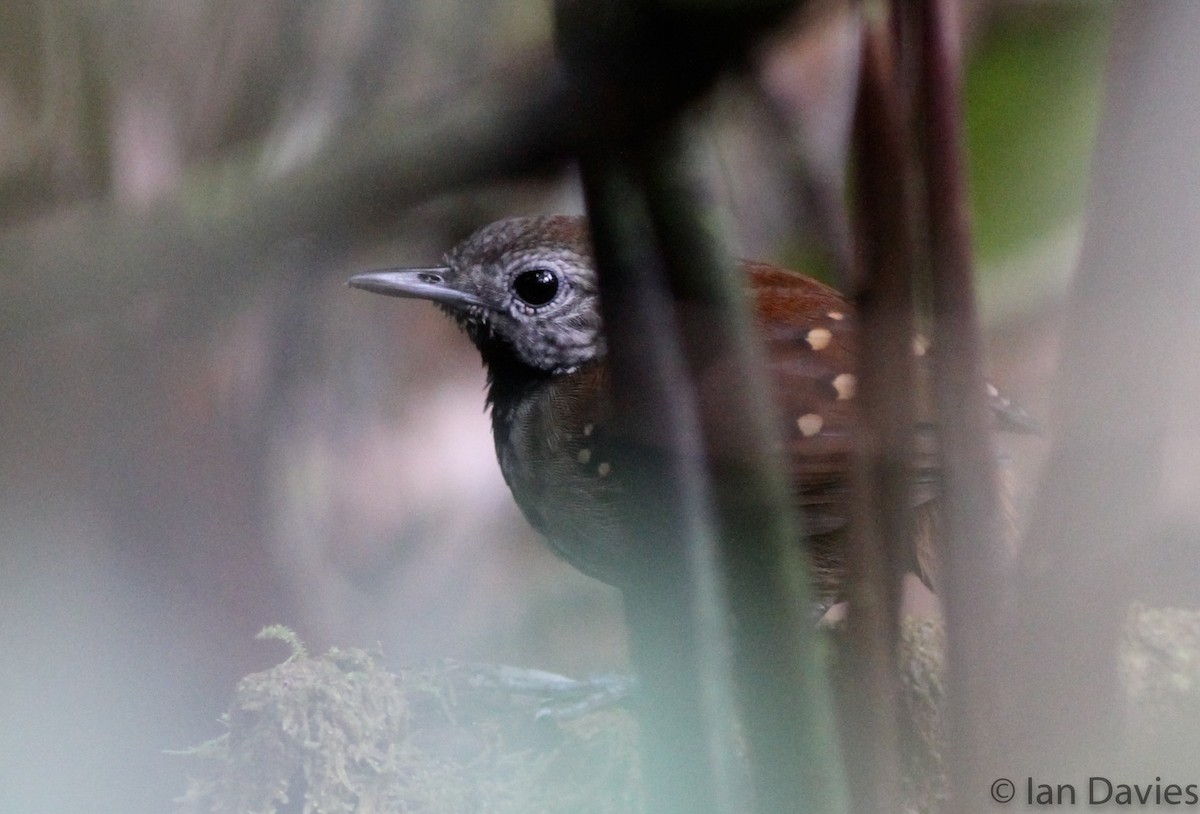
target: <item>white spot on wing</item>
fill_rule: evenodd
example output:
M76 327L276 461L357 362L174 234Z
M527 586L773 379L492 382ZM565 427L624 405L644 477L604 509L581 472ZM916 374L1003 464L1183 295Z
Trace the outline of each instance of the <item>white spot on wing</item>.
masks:
M854 397L856 390L856 378L854 374L848 373L842 373L833 379L832 384L836 391L838 400L847 400Z
M807 342L813 349L818 351L823 349L828 346L832 338L832 334L827 328L815 328L808 331L805 338Z
M586 465L591 460L592 452L590 448L582 448L577 454L577 459L580 464Z
M797 420L797 425L801 433L805 437L810 437L820 432L823 426L823 419L818 415L814 413L810 413L800 416Z

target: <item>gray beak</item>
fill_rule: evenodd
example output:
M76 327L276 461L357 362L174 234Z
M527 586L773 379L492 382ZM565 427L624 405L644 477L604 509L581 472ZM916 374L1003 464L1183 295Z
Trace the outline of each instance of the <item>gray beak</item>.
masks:
M350 287L384 295L407 298L422 299L454 307L486 307L485 303L474 295L457 289L453 283L454 271L448 267L430 267L432 268L393 269L362 273L353 276L346 282Z

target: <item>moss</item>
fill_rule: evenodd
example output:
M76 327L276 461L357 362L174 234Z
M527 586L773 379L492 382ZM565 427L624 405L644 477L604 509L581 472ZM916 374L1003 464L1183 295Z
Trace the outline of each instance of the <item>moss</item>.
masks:
M1200 612L1188 609L1157 608L1135 605L1129 613L1121 662L1122 674L1126 688L1129 746L1131 754L1139 757L1156 771L1165 774L1176 763L1182 763L1181 768L1192 771L1193 756L1200 750L1200 654Z
M288 641L294 651L285 663L241 680L222 736L189 752L202 768L180 800L180 814L340 814L482 812L489 814L624 814L643 810L636 754L636 723L626 710L610 705L565 722L536 715L542 700L536 694L505 690L504 669L446 662L424 669L389 673L365 650L333 650L319 658L307 656L298 640L275 631L268 635ZM1179 760L1183 772L1200 744L1200 611L1133 607L1118 660L1127 691L1130 757L1164 774ZM906 812L938 812L948 796L944 767L945 632L940 621L908 620L901 631L900 671L910 726L903 749ZM834 644L844 628L836 624L827 630Z
M529 812L601 814L639 810L632 719L621 709L605 709L568 722L535 718L536 700L508 697L503 691L477 685L472 668L450 664L393 674L381 668L374 656L361 650L333 650L317 659L294 652L286 663L242 679L226 721L228 733L192 753L207 758L179 801L182 814L318 814L393 812Z
M938 812L948 797L948 789L943 758L944 733L942 712L945 696L945 632L941 622L927 619L907 619L903 625L900 651L900 673L907 710L908 731L904 732L904 747L902 751L903 789L906 811Z

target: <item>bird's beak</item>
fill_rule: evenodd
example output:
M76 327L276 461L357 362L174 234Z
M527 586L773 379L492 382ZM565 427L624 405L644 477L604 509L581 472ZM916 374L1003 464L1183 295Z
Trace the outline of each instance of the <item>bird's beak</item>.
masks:
M475 295L457 289L453 284L454 270L448 267L430 267L432 268L392 269L355 274L346 282L350 287L384 295L427 300L454 307L463 307L467 306L486 307L485 303Z

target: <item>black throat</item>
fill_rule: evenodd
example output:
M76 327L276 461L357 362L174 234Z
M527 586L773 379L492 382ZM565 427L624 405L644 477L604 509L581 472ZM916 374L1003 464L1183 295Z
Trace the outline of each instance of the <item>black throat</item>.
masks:
M493 435L497 449L503 448L508 444L513 423L516 419L521 405L557 378L557 374L530 365L520 360L510 343L495 332L487 319L477 311L459 309L443 305L442 310L451 317L468 336L479 352L487 372L487 390L486 405L491 408Z
M498 339L479 347L487 372L487 404L491 409L494 440L498 447L507 443L519 407L525 400L553 381L554 374L534 368L518 360L509 346Z

